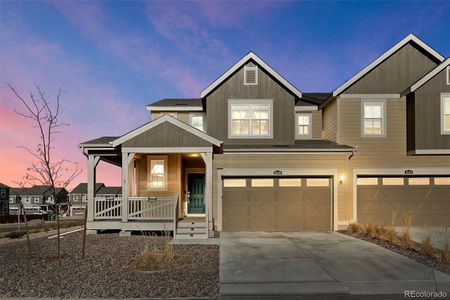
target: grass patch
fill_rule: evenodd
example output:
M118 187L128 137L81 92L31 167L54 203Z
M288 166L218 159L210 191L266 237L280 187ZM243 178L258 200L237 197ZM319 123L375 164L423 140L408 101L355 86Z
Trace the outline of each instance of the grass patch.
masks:
M130 262L130 266L138 270L143 271L156 271L169 269L173 269L181 266L184 262L183 257L177 255L172 245L167 242L162 247L158 247L155 245L152 246L146 245L145 249L134 259Z

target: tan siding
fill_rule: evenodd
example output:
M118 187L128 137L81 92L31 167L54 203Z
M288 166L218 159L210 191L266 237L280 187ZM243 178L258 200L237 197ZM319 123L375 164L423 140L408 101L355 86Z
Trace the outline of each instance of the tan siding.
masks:
M447 84L446 68L426 83L415 92L415 135L416 149L450 149L450 135L441 135L441 93L450 93L450 85Z
M328 140L335 141L337 140L337 103L336 99L334 99L324 107L322 111L323 111L323 138Z
M422 53L410 44L407 44L354 84L347 89L344 93L351 94L397 94L402 92L414 83L436 66L436 63Z
M213 218L217 220L218 209L217 208L217 186L219 178L217 172L219 168L273 168L274 170L282 168L315 169L337 169L338 176L343 175L347 177L348 163L348 154L280 154L276 155L272 154L223 154L219 155L215 154L213 162ZM348 211L347 194L347 181L345 181L338 187L338 221L346 221L351 214L351 211ZM263 166L260 162L264 162Z
M321 139L322 137L322 111L315 111L313 112L312 113L312 138L315 139Z
M123 143L123 147L204 147L211 146L210 143L168 122L165 122L129 140Z
M357 151L349 163L350 169L357 169L361 168L370 169L397 168L404 169L408 169L421 167L426 168L450 168L450 156L437 156L433 157L417 156L406 156L406 101L403 97L402 99L387 99L386 138L361 138L361 99L339 99L339 134L338 143L357 146ZM348 176L348 188L347 211L351 211L352 207L352 176Z
M244 85L244 75L243 68L241 68L207 97L207 133L227 144L293 144L295 138L294 125L294 96L281 86L264 71L258 67L258 85ZM228 99L273 99L273 139L228 139Z

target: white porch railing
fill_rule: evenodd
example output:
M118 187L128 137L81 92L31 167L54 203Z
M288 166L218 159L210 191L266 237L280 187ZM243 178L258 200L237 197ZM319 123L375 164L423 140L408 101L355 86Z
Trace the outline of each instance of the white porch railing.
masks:
M113 198L101 197L95 197L94 203L95 213L93 218L97 220L116 219L121 219L122 215L122 198L117 197Z
M178 198L178 194L173 196L157 197L128 197L128 220L176 220L176 214Z

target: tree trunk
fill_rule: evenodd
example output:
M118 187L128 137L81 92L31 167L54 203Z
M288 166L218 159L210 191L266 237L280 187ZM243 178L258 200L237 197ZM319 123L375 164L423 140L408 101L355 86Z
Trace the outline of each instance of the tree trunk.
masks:
M22 203L20 207L23 212L24 217L25 229L26 233L27 243L28 254L31 255L31 243L28 230L27 218L26 211Z
M61 266L60 248L60 222L59 213L59 209L57 205L58 204L55 204L55 208L57 224L57 253L58 265Z
M82 250L82 259L86 258L85 257L85 248L86 244L87 226L87 220L88 206L86 202L86 205L84 213L84 224L83 233Z

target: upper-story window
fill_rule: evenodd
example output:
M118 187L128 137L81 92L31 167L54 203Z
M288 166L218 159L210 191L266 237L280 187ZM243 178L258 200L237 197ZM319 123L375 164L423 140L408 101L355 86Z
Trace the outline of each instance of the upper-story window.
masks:
M450 134L450 93L444 93L442 94L441 95L441 134Z
M148 159L148 166L147 164L148 172L148 190L167 190L167 156L149 156Z
M40 201L39 200L39 196L34 196L33 199L34 203L39 203Z
M202 131L204 131L204 119L202 114L198 114L192 113L190 115L190 122L191 126L192 126Z
M312 138L312 117L311 113L298 113L300 114L296 114L296 138L299 139L308 139Z
M228 111L229 120L228 125L228 132L230 138L272 138L272 100L229 100Z
M386 135L386 130L385 126L386 120L386 101L373 101L362 101L362 113L361 124L362 136L367 137L378 137Z
M244 66L244 85L257 85L258 83L258 70L257 66Z
M6 189L2 188L1 190L0 188L0 196L1 198L5 198L6 196Z
M15 196L10 196L9 199L9 203L13 204L14 202L15 204Z

